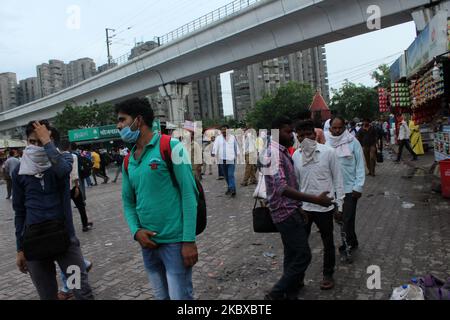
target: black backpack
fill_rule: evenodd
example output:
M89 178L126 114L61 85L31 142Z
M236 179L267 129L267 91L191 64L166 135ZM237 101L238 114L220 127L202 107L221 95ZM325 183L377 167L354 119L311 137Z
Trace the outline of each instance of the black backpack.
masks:
M92 171L93 164L92 161L85 157L78 155L77 154L79 166L79 175L81 179L85 179L89 177L91 175Z

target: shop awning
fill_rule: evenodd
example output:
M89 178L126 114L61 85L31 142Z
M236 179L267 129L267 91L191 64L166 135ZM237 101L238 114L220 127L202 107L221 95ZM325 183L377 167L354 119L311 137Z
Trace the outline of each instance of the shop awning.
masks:
M26 141L22 140L6 139L0 139L0 149L13 148L25 148L27 145Z

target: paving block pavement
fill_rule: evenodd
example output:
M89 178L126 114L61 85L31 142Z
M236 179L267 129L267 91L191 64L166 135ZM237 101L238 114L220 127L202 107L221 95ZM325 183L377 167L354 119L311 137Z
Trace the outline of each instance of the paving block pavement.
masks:
M393 287L407 283L410 278L423 275L430 272L442 278L450 276L450 202L431 192L431 179L429 174L419 166L411 167L408 162L394 165L386 150L385 163L377 166L377 177L368 177L363 197L358 204L357 229L360 247L355 256L355 262L350 265L337 261L335 277L337 287L330 291L320 291L319 286L322 276L322 244L317 228L313 229L310 239L313 259L306 275L306 285L298 299L347 300L373 300L388 299ZM194 268L193 280L196 299L209 300L261 299L282 274L283 249L279 234L255 234L252 229L253 186L238 189L238 194L235 200L225 195L225 181L218 181L214 175L205 177L204 184L207 200L209 221L206 231L198 237L199 262ZM149 300L153 298L152 290L145 273L139 247L132 239L122 213L121 198L121 185L112 183L88 189L88 215L94 223L94 229L87 233L81 232L81 224L78 212L74 208L74 221L84 256L95 264L89 278L97 299L112 300ZM20 273L15 266L14 216L10 201L5 200L6 191L3 185L0 189L0 299L34 300L38 297L29 277ZM381 273L381 289L367 289L368 274L367 269L371 266L379 266ZM335 228L336 247L340 245L339 229ZM240 165L237 174L239 183L243 175L243 169ZM431 158L427 156L418 161L423 166Z

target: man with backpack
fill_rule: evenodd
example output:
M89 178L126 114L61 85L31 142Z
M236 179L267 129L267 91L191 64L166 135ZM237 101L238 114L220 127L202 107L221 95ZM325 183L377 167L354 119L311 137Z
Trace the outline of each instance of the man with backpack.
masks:
M77 156L78 163L79 185L80 188L83 195L83 200L86 201L86 184L90 185L89 184L87 180L91 176L92 170L92 161L87 157L82 155L82 152L77 148L76 144L72 143L70 147L70 149L73 154Z
M193 300L192 267L198 262L198 255L196 243L196 233L198 193L187 151L180 142L169 137L152 131L152 126L154 119L154 114L147 99L134 98L116 105L116 110L118 122L117 127L124 142L136 145L124 161L122 185L122 197L125 217L134 239L141 245L144 265L155 294L156 300Z

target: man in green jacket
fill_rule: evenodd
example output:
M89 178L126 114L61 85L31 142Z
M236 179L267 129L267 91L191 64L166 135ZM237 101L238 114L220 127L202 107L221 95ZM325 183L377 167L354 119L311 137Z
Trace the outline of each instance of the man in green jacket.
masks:
M173 179L166 162L163 160L160 150L160 134L152 131L152 124L154 120L154 115L148 100L135 98L116 105L116 110L118 122L117 126L124 141L135 145L130 154L129 161L124 161L123 171L122 196L125 217L135 240L141 245L145 268L157 300L193 300L192 267L198 262L198 256L196 240L197 191L188 154L182 144L178 141L173 139L170 143L172 151Z

